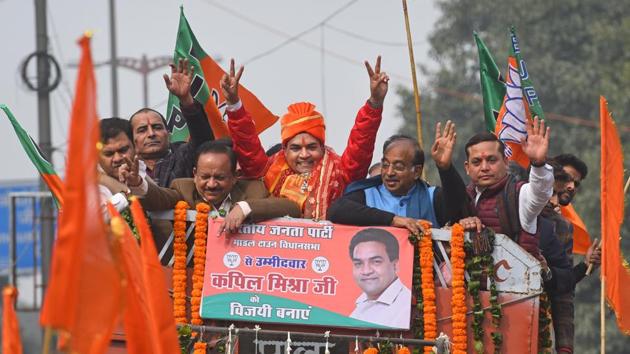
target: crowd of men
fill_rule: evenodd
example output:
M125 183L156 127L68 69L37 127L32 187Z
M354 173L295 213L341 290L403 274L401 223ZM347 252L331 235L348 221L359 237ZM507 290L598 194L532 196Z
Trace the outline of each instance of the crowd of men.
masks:
M140 109L128 119L110 118L101 120L100 188L103 202L109 201L121 211L128 206L127 194L137 195L147 210L172 210L178 200L185 200L192 206L205 201L211 208L211 216L225 218L220 232L226 234L237 232L241 224L287 216L363 226L388 226L404 228L417 235L422 230L418 220L429 220L434 227L447 227L457 222L472 233L479 233L485 228L505 234L542 263L544 285L551 299L556 349L562 353L573 353L574 293L576 284L585 277L588 264L600 264L600 251L592 245L583 261L575 265L572 256L572 224L562 216L559 208L571 203L588 171L587 166L578 158L569 154L548 158L550 130L535 117L527 129L527 139L522 142L522 149L531 162L528 170L512 165L505 156L505 145L494 134L485 132L473 135L464 146L466 158L464 169L471 182L466 184L452 163L457 137L454 123L438 124L430 154L439 172L441 187L432 186L422 179L426 156L415 139L404 135L392 135L383 145L381 163L370 168L389 78L382 70L379 56L374 67L365 62L370 84L370 97L359 110L345 149L340 156L326 145L325 120L313 104L306 102L292 103L281 119L281 143L266 152L256 133L254 122L239 97L238 90L243 67L237 71L232 59L229 72L221 81L222 92L227 102L227 124L232 139L215 139L201 104L189 93L194 69L184 60L172 66L171 75L164 76L167 89L178 98L190 132L189 142L170 143L166 121L160 113L149 108ZM388 290L396 280L394 275L388 284L366 290L363 302L379 303L386 294L390 300L399 294ZM153 226L158 248L165 244L172 226L155 221ZM376 271L360 262L358 272L364 275ZM401 290L400 295L408 299L408 292Z

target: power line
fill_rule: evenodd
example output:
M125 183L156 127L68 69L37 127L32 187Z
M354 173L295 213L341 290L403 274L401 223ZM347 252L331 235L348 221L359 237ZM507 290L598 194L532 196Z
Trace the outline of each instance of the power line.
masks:
M73 99L72 91L68 83L63 67L61 69L61 86L63 89L56 95L51 95L54 100L55 96L57 99L65 109L66 117L69 117L71 111L71 107ZM62 50L53 15L48 6L47 8L47 14L52 32L53 41L51 41L57 52L61 62L65 62L65 58ZM53 117L57 125L63 136L62 141L66 142L67 135L67 131L61 119L61 115L57 106L58 105L53 104L54 113ZM56 150L55 146L53 146L53 152ZM52 161L53 156L50 156Z
M249 64L257 60L269 55L278 50L293 42L308 33L322 26L327 22L346 9L358 1L359 0L351 0L343 6L338 9L332 13L323 20L307 29L293 36L273 47L261 53L256 55L249 59L244 62L244 64Z
M322 49L318 46L299 39L306 34L318 28L339 14L358 1L359 0L353 0L347 3L343 6L339 8L319 22L313 26L295 35L287 33L250 17L244 15L230 8L212 0L203 0L208 4L244 22L279 36L287 39L279 44L245 61L244 64L248 64L270 54L287 45L293 42L297 42L307 46L318 51ZM350 59L351 62L356 63L356 61Z
M374 39L346 30L328 24L324 24L326 28L347 36L355 39L363 41L368 43L375 44L383 46L398 47L407 47L407 42L400 42L386 41ZM421 42L414 42L413 45L419 45Z
M49 7L47 9L47 14L50 21L52 33L53 43L54 43L61 61L62 63L66 63L56 28L55 22ZM66 101L64 102L69 114L71 104L73 99L73 95L72 90L69 85L67 81L66 76L64 72L63 65L61 69L62 72L61 83L65 93L67 94Z
M362 65L363 63L339 53L330 50L301 39L296 35L292 35L237 12L212 0L203 0L207 3L215 7L244 22L279 36L284 37L301 44L310 49L322 52L341 61L355 65ZM549 120L563 122L569 124L587 127L597 127L598 123L586 118L565 115L547 112L546 116ZM482 102L481 96L477 94L438 87L428 87L424 90L434 92L459 99L471 101ZM409 81L409 77L388 70L389 77L405 81ZM351 32L342 30L336 27L333 28L322 21L317 26L323 25L334 30L342 31L350 36L357 37L362 37ZM617 125L621 131L630 132L630 125ZM374 41L364 37L356 39ZM166 101L157 104L158 107L163 105ZM388 42L391 44L397 44L394 42Z
M211 0L203 0L208 4L215 7L236 18L246 23L267 31L281 37L288 38L297 37L256 20L215 2ZM324 48L299 38L294 41L314 51L320 52L323 51L327 55L350 64L363 66L363 62L357 61L357 60L336 52ZM389 76L395 78L403 80L410 80L407 76L388 71Z

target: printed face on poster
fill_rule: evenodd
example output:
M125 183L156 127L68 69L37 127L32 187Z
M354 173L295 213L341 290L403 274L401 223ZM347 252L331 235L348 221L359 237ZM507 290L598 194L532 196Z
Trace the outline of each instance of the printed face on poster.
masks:
M237 234L217 237L217 231L223 220L210 220L201 311L202 318L259 322L359 328L408 329L410 320L413 258L413 246L408 240L408 232L403 229L383 227L361 227L282 219L256 224L244 224Z

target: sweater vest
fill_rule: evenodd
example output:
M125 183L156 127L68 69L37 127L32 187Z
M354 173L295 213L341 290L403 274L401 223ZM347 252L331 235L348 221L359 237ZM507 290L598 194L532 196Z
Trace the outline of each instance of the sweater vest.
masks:
M471 207L484 225L491 228L497 233L505 234L533 256L538 258L540 255L538 235L529 233L521 228L519 213L519 204L518 199L520 189L525 182L518 182L514 181L512 176L506 175L503 179L483 191L475 205L476 190L473 185L470 185L467 190L471 199Z

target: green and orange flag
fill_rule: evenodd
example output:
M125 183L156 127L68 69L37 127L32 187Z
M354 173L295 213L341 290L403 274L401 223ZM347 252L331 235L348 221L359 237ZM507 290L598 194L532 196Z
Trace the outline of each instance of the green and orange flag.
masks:
M492 55L481 38L474 31L473 35L477 46L478 51L480 75L480 81L483 101L484 113L484 119L487 130L491 132L495 131L497 117L501 108L506 92L505 80L501 74L499 69Z
M0 107L5 113L12 125L21 144L34 166L36 167L42 178L52 193L58 208L60 208L63 203L62 190L63 183L55 171L52 165L44 155L33 139L23 128L8 107L4 104L0 104Z
M220 80L225 72L203 49L198 42L184 14L183 8L181 6L178 32L173 60L174 64L183 59L188 59L195 72L191 87L191 95L203 105L215 138L230 136L224 117L227 104L220 90ZM277 121L278 117L272 113L249 91L240 84L239 89L239 95L242 102L254 119L257 134L259 134ZM189 134L186 122L181 111L177 97L170 94L168 100L166 120L167 118L168 128L171 133L171 141L188 141Z
M544 114L525 63L522 57L520 45L514 28L511 28L510 38L511 42L508 63L508 70L505 79L501 74L496 62L486 45L477 33L473 34L478 50L481 89L484 109L484 120L486 129L497 134L499 138L505 142L508 147L507 151L509 158L526 168L529 164L527 157L522 153L520 145L520 138L525 137L526 132L525 125L535 114L544 120ZM562 208L562 215L572 223L574 228L573 252L579 254L585 254L590 245L590 236L583 221L571 205Z

